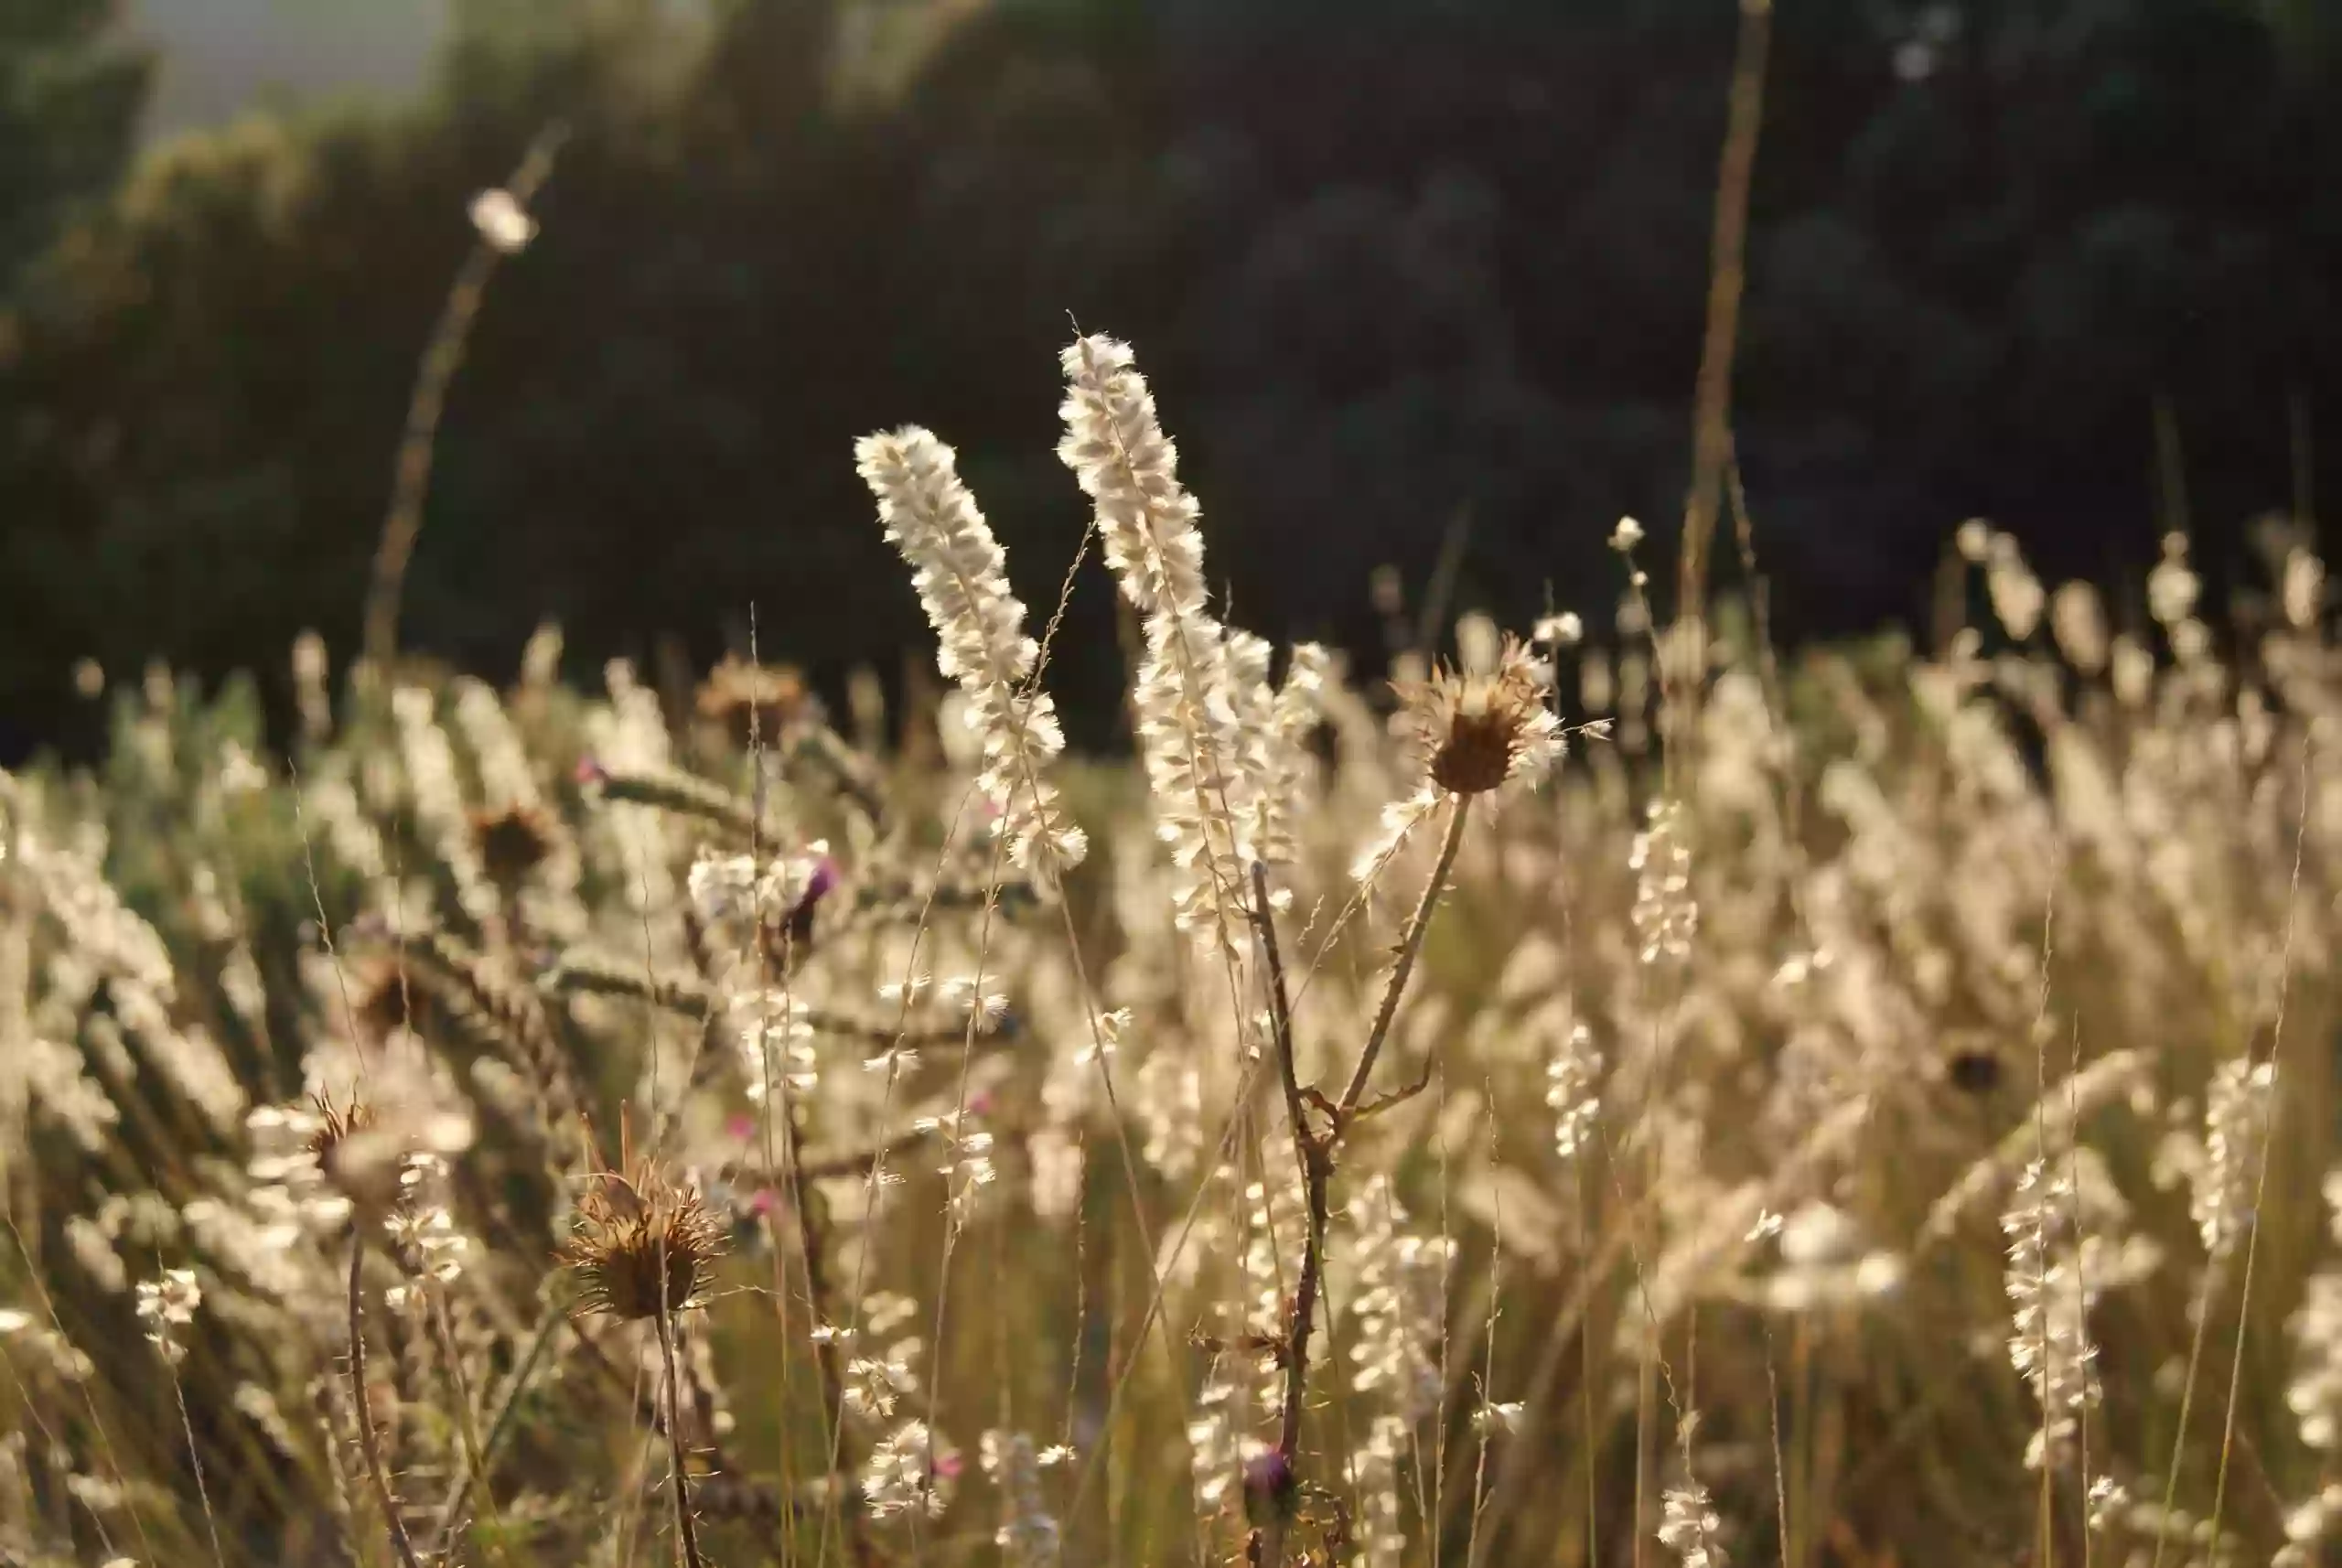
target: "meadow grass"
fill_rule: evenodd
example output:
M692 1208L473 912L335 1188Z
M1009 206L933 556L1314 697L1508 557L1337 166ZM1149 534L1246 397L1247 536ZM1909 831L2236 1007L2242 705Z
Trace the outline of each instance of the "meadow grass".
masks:
M853 454L936 632L944 700L887 714L867 682L839 725L792 671L731 660L693 693L658 693L622 661L591 693L563 684L550 628L503 686L378 654L336 677L314 639L295 650L301 734L272 748L246 685L207 697L159 669L116 698L113 745L97 768L0 774L0 1563L1089 1564L2315 1563L2342 1498L2342 1191L2333 1092L2342 802L2324 782L2342 677L2305 530L2268 526L2268 592L2213 614L2175 536L2137 613L2033 577L2014 539L1972 522L1951 556L1981 615L1925 654L1895 639L1781 659L1750 614L1662 624L1622 521L1617 579L1516 641L1467 615L1447 665L1368 671L1226 625L1205 588L1201 518L1127 347L1093 336L1067 349L1064 461L1096 507L1092 548L1136 627L1131 758L1068 757L1046 683L1057 619L1036 628L948 445L916 426L867 437ZM1026 586L1103 592L1083 560ZM1758 537L1733 485L1744 573ZM1622 594L1606 646L1581 626Z

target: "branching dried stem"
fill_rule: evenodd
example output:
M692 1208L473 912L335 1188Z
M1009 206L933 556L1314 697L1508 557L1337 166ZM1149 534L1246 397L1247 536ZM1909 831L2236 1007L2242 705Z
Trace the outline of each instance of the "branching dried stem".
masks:
M1334 1155L1341 1138L1354 1123L1418 1094L1429 1081L1429 1067L1416 1081L1370 1101L1363 1098L1372 1068L1388 1036L1441 892L1453 867L1468 819L1468 797L1458 795L1433 871L1405 928L1372 1027L1339 1103L1300 1083L1295 1064L1290 999L1271 909L1264 865L1252 864L1249 915L1258 944L1268 991L1272 1039L1306 1208L1305 1250L1287 1314L1284 1340L1273 1351L1285 1376L1273 1483L1289 1491L1297 1486L1297 1462L1312 1337L1321 1293ZM1287 1498L1273 1498L1270 1523L1253 1531L1246 1546L1253 1561L1270 1564L1281 1563ZM1314 1110L1325 1122L1322 1132L1309 1121Z
M1285 1374L1281 1423L1275 1453L1282 1465L1281 1477L1289 1485L1295 1474L1305 1395L1309 1346L1320 1289L1327 1228L1332 1148L1341 1128L1338 1118L1322 1133L1312 1128L1295 1066L1289 995L1270 905L1265 868L1256 861L1251 867L1252 891L1249 912L1260 950L1269 994L1273 1043L1305 1201L1306 1229L1304 1254L1288 1311L1285 1338L1273 1351ZM1281 1562L1284 1529L1280 1514L1248 1545L1258 1562Z
M393 1550L403 1568L421 1568L421 1563L402 1520L382 1458L368 1383L362 1304L362 1263L365 1249L363 1223L352 1227L347 1291L348 1375L362 1457Z
M1290 1458L1297 1442L1301 1403L1299 1385L1305 1375L1308 1313L1315 1301L1326 1226L1326 1183L1332 1131L1321 1136L1310 1127L1295 1066L1289 995L1271 910L1264 866L1256 862L1252 868L1252 901L1250 912L1261 950L1268 984L1273 1041L1299 1172L1308 1200L1307 1246L1295 1292L1293 1329L1297 1331L1278 1354L1288 1373L1287 1392L1278 1446Z

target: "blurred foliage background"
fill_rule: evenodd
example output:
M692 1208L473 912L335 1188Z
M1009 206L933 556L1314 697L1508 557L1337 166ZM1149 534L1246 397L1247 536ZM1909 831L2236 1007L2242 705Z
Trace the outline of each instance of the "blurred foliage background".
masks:
M762 650L833 680L853 663L898 670L919 623L847 457L854 434L915 419L951 440L1036 603L1077 549L1084 511L1052 456L1057 349L1075 321L1142 346L1240 615L1260 632L1373 643L1369 574L1387 562L1418 585L1453 552L1456 600L1512 620L1613 594L1600 541L1620 511L1671 518L1682 492L1734 15L1731 0L456 0L433 88L419 102L261 114L135 150L147 66L120 41L106 0L17 0L0 18L0 754L97 738L72 666L258 669L281 701L287 645L306 626L350 650L414 363L470 236L465 208L555 117L575 132L540 201L541 237L497 276L448 410L403 623L407 643L470 668L504 671L541 618L564 623L573 660L668 648L703 662L757 619ZM1794 639L1924 615L1929 566L1953 522L1984 513L2025 537L2046 575L2121 579L2184 522L2212 577L2261 510L2312 514L2342 379L2342 10L2330 0L1781 0L1776 18L1736 398L1738 444L1781 631ZM1080 735L1111 727L1121 685L1102 592L1080 595L1052 683Z

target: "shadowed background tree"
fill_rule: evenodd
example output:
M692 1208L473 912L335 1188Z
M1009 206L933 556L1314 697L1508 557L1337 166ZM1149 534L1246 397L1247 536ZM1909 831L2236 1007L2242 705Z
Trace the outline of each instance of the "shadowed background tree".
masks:
M580 662L674 637L698 660L741 638L753 600L764 650L834 676L856 661L895 670L916 623L846 456L854 434L914 417L951 440L1037 603L1077 549L1083 511L1049 456L1056 349L1073 319L1144 345L1229 585L1249 625L1375 647L1366 580L1384 562L1420 585L1457 526L1457 599L1521 621L1544 599L1601 612L1616 589L1599 542L1620 511L1671 518L1681 496L1734 8L1713 0L1351 1L1004 0L987 6L736 0L699 10L582 0L563 5L462 5L434 93L414 108L253 119L156 147L103 209L74 219L8 307L0 406L0 703L26 739L74 737L73 660L276 671L302 627L350 649L414 362L469 238L464 207L556 114L577 132L540 205L541 239L499 274L450 403L403 623L411 647L500 670L541 617L562 619ZM1760 547L1789 634L1839 634L1922 612L1927 569L1953 522L1986 512L2024 534L2050 575L2119 573L2184 515L2214 570L2260 511L2309 504L2342 385L2342 196L2327 179L2342 134L2334 29L2318 6L2269 0L1795 1L1778 15L1735 408ZM63 194L101 185L124 148L136 72L95 45L95 5L55 6L41 55L75 59L112 116L13 93L0 177ZM1109 595L1084 591L1055 685L1079 733L1100 736L1115 714Z
M18 398L15 374L24 350L23 321L34 302L34 263L49 250L77 210L104 199L130 158L148 75L147 61L110 41L111 0L31 0L0 14L0 370L10 381L4 450L12 453L28 441L52 438L43 410ZM18 752L51 729L58 708L54 659L41 651L63 628L38 616L45 602L67 591L57 575L64 565L33 536L29 518L36 492L19 489L12 462L0 478L0 567L23 582L0 593L0 615L11 615L0 638L0 756ZM40 715L16 711L29 700Z
M0 16L0 290L12 301L27 263L46 250L77 206L104 195L120 176L131 152L149 72L149 61L108 38L113 10L110 0L27 0Z

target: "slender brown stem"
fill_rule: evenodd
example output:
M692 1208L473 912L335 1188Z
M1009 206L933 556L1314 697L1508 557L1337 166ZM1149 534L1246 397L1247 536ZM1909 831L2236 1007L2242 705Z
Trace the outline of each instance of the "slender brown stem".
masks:
M404 578L421 527L437 432L450 385L463 360L473 324L484 300L486 287L504 252L484 235L476 240L451 286L421 362L412 392L393 470L392 497L374 563L365 612L362 647L368 664L384 674L396 651L397 624ZM555 156L568 131L556 122L542 130L531 144L505 188L524 209L549 175Z
M348 1278L347 1324L349 1337L348 1372L361 1452L393 1550L403 1568L422 1568L400 1515L383 1463L368 1385L362 1306L362 1262L365 1246L362 1221L353 1227Z
M671 1460L671 1486L676 1525L679 1561L684 1568L705 1568L705 1561L698 1546L695 1518L690 1499L685 1451L680 1418L680 1386L671 1314L664 1309L657 1315L657 1328L664 1371L666 1422Z
M1701 361L1697 371L1692 480L1687 503L1679 567L1678 616L1684 624L1697 624L1703 613L1709 550L1718 516L1726 469L1731 460L1731 386L1746 271L1745 256L1748 203L1761 124L1772 0L1741 0L1725 137L1721 156L1711 243L1711 275ZM1676 734L1689 736L1689 712L1675 716L1685 725Z
M2304 736L2298 788L2301 801L2292 873L2288 886L2279 985L2267 1063L2272 1074L2270 1090L2260 1105L2253 1203L2248 1229L2237 1318L2237 1340L2232 1360L2210 1523L2213 1541L2218 1542L2228 1483L2229 1456L2240 1436L2236 1425L2252 1298L2253 1270L2272 1161L2272 1141L2281 1105L2279 1071L2283 1053L2283 1029L2290 991L2306 823L2311 798L2312 764L2317 731Z
M549 1298L491 1412L487 1430L440 1510L436 1530L442 1560L452 1557L454 1539L473 1487L482 1483L518 1404L555 1337L566 1322L567 1297L563 1294Z
M1305 1197L1306 1228L1304 1254L1287 1316L1285 1337L1280 1350L1284 1378L1280 1429L1275 1453L1283 1466L1278 1484L1293 1484L1305 1400L1309 1347L1320 1290L1327 1218L1331 1146L1338 1133L1338 1122L1321 1136L1310 1127L1295 1065L1289 994L1270 907L1265 868L1256 861L1252 867L1252 896L1249 912L1262 955L1269 995L1273 1043L1290 1126L1295 1159ZM1262 1562L1281 1563L1284 1530L1280 1509L1254 1541Z
M1769 1317L1763 1319L1769 1432L1774 1475L1780 1568L1790 1568L1790 1539L1786 1473L1781 1438L1780 1402L1771 1321Z
M1269 994L1273 1044L1305 1203L1305 1249L1279 1353L1285 1379L1276 1454L1281 1468L1271 1483L1284 1489L1295 1487L1302 1419L1305 1412L1309 1350L1320 1295L1334 1151L1351 1120L1360 1112L1364 1091L1421 950L1429 920L1458 853L1468 817L1468 797L1458 795L1429 879L1402 937L1398 956L1370 1033L1339 1104L1328 1107L1320 1094L1315 1102L1328 1112L1328 1126L1320 1133L1306 1120L1313 1091L1304 1091L1295 1066L1289 993L1270 906L1265 868L1255 861L1251 869L1250 918L1259 946ZM1247 1550L1260 1563L1282 1563L1284 1498L1273 1499L1269 1523L1253 1532Z
M1336 1119L1338 1124L1359 1107L1374 1065L1386 1039L1420 950L1431 916L1459 852L1468 815L1469 797L1457 794L1435 864L1402 935L1396 960L1370 1031L1340 1101Z
M822 1211L817 1209L809 1179L811 1174L802 1157L804 1130L799 1099L791 1093L784 1105L784 1167L790 1187L790 1203L805 1278L809 1311L829 1440L831 1507L843 1510L850 1556L857 1565L872 1561L855 1489L846 1479L852 1469L845 1455L843 1380L835 1337L817 1332L824 1326L824 1305L828 1297L826 1230Z
M1297 1447L1306 1370L1307 1341L1318 1287L1327 1224L1327 1142L1310 1128L1295 1061L1289 997L1269 902L1265 868L1257 861L1252 867L1252 901L1250 912L1262 956L1269 991L1273 1042L1290 1125L1297 1169L1307 1197L1306 1243L1293 1305L1285 1364L1286 1383L1278 1448L1290 1460Z
M463 1475L467 1477L485 1471L485 1449L462 1364L461 1352L453 1332L453 1321L443 1293L435 1290L430 1293L431 1317L439 1340L443 1364L457 1417L457 1428L464 1461ZM500 1563L507 1560L502 1522L497 1513L492 1489L482 1489L481 1496L486 1506L489 1524L496 1535L496 1558Z
M169 1366L170 1379L209 1541L215 1568L224 1568L216 1517L209 1494L209 1487L186 1399L184 1385L175 1364Z

